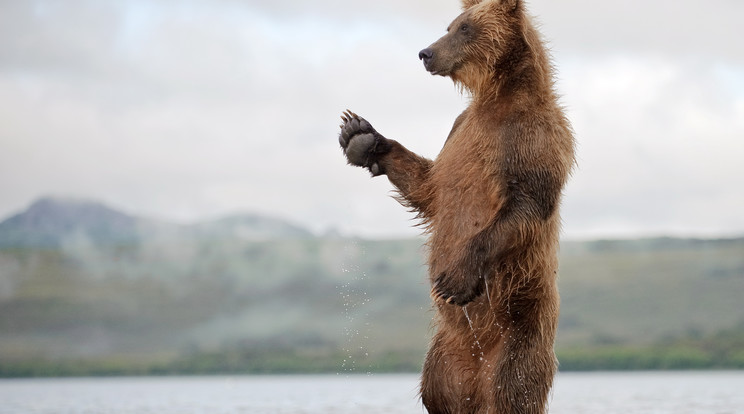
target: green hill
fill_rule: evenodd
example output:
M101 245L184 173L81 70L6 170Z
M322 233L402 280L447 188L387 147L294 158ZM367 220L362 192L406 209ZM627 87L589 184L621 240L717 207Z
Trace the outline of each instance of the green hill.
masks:
M566 243L561 256L560 286L562 297L562 308L560 345L573 345L603 343L649 344L660 339L696 332L708 334L734 326L744 321L744 307L741 302L744 295L744 239L710 240L692 240L661 238L632 241L603 241L584 243Z
M127 244L115 246L67 246L60 248L0 248L0 374L13 375L60 373L115 373L267 371L417 370L427 346L431 314L420 240L373 241L340 239L303 239L254 242L228 238L224 240ZM609 352L616 356L629 349L636 353L692 339L704 340L742 325L744 311L741 302L744 285L744 240L691 240L661 239L626 242L566 243L562 255L560 278L562 309L557 349L568 357L565 367L584 368L582 360Z

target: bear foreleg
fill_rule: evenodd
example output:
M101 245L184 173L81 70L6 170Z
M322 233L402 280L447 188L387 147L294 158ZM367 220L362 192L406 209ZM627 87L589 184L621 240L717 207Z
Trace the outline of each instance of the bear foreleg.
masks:
M418 211L422 219L430 216L429 208L432 198L432 189L429 178L431 166L431 161L412 152L396 141L386 138L380 134L363 118L347 110L342 117L341 132L339 136L339 142L350 164L367 168L373 176L385 174L397 189L400 195L399 202Z

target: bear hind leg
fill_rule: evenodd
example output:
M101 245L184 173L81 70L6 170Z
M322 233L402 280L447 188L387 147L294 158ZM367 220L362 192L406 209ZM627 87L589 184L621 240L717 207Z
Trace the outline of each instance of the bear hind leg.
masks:
M422 402L429 414L436 414L475 413L479 404L476 388L477 365L464 355L470 355L470 350L460 349L460 343L446 343L445 335L437 334L433 340L432 345L427 354L422 373L421 392Z
M543 414L547 411L547 404L557 365L552 349L541 352L534 352L534 350L522 350L504 354L496 364L491 385L491 390L492 403L497 413L510 413Z

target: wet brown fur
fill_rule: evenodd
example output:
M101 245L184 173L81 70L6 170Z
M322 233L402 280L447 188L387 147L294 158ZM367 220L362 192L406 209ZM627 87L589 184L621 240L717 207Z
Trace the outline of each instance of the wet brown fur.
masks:
M434 323L436 330L422 371L421 400L430 413L544 413L556 368L553 348L559 310L559 298L556 284L558 239L560 227L558 208L562 190L574 163L574 136L554 93L552 68L538 34L519 0L463 0L464 13L449 28L450 33L464 23L472 39L460 50L446 50L447 39L431 45L434 52L450 59L440 66L452 70L445 73L472 96L471 104L457 119L440 154L433 162L414 154L395 141L386 140L386 152L377 159L379 173L386 174L399 191L400 200L419 214L429 233L429 271L436 315Z

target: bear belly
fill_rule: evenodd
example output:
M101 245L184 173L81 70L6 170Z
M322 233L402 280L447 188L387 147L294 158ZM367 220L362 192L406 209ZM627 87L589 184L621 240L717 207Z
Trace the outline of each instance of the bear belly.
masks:
M481 145L477 145L477 139L474 134L466 135L467 128L461 128L458 134L451 137L434 163L431 177L435 193L433 205L433 214L428 223L430 255L430 275L436 275L443 271L442 267L457 262L465 252L468 242L477 234L489 226L501 207L501 187L496 178L493 165L489 165Z

